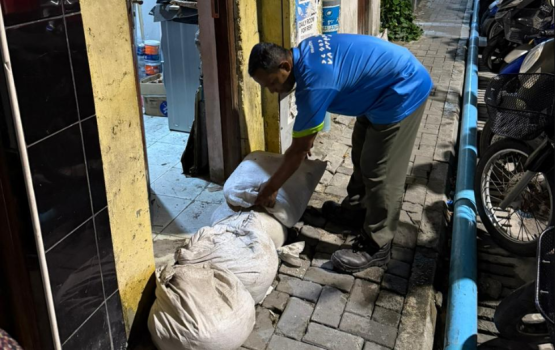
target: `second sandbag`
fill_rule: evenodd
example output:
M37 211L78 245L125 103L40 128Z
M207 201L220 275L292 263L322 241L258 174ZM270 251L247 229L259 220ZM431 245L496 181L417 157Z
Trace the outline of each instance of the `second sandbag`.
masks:
M264 227L257 217L257 213L251 212L244 216L240 221L229 224L219 224L213 227L205 227L198 231L184 247L178 249L175 256L177 263L181 265L208 262L233 272L250 293L256 303L260 303L266 295L277 273L279 261L274 243L270 237L264 231Z

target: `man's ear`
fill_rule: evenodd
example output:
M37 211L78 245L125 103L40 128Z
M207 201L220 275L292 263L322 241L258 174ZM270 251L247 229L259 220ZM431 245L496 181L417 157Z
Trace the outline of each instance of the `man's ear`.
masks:
M283 61L279 66L279 68L285 70L286 72L290 72L292 68L291 63L287 61Z

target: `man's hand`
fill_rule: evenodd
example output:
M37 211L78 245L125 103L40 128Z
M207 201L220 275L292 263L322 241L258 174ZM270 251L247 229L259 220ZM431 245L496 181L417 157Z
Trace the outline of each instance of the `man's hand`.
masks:
M265 207L273 208L275 205L278 191L276 190L271 189L271 186L269 186L268 182L266 182L262 184L260 188L259 193L255 202L255 205L259 205Z
M299 167L304 159L309 155L315 139L316 137L316 133L314 134L299 138L294 138L291 145L284 154L284 158L282 163L278 169L271 177L268 181L261 185L258 196L254 204L272 208L275 204L278 191L283 185Z

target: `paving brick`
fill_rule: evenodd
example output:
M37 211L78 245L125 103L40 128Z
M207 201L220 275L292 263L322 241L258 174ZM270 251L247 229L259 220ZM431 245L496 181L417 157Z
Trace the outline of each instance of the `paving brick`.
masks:
M298 267L292 266L288 264L285 262L282 263L280 268L279 271L280 274L288 275L294 277L296 277L302 279L304 276L311 263L310 260L306 259L299 259L302 266Z
M407 187L403 201L408 202L416 204L424 205L425 201L426 193L426 187L422 185L418 184L414 184ZM415 163L413 170L413 174L416 171L418 167L424 167L423 169L428 168L424 165L419 165ZM426 177L427 175L427 169L426 171Z
M253 350L265 350L271 338L274 333L275 327L275 318L269 310L264 308L257 308L256 315L256 323L254 328L247 340L243 345L243 347Z
M494 314L495 314L495 310L496 309L479 306L478 309L478 316L489 320L493 320Z
M367 269L360 272L354 274L355 277L377 283L381 283L381 281L383 277L384 271L382 268L376 267L372 267Z
M310 323L308 329L307 333L302 340L307 343L317 345L329 350L361 350L364 344L364 340L362 338L315 323Z
M304 279L310 281L320 284L330 286L349 293L354 282L354 277L349 275L342 274L319 268L314 267L310 267L305 275Z
M328 185L325 190L324 193L341 197L345 197L348 195L346 187L340 186L342 187L338 186Z
M381 290L375 305L400 313L401 313L403 309L404 301L404 297L402 296L386 290Z
M335 186L339 187L346 188L349 182L350 178L350 176L337 172L333 177L330 183L331 186Z
M343 166L342 166L337 169L337 173L346 175L350 177L352 174L354 169L350 168Z
M387 273L386 273L383 278L382 283L382 288L390 290L396 292L397 294L404 295L407 293L408 286L408 282L406 279Z
M392 258L395 259L411 264L413 261L414 256L414 252L413 250L397 246L394 245L392 249Z
M494 323L493 322L479 319L478 322L478 330L488 333L493 334L497 334L499 333Z
M328 162L327 163L327 171L331 172L331 173L335 174L337 170L341 165L343 163L344 159L343 157L333 156L334 155L329 155L324 158L324 161Z
M331 172L327 171L325 171L319 183L328 186L331 181L333 177L333 175Z
M280 281L276 289L279 291L290 295L296 297L314 302L318 300L322 287L319 285L314 283L283 275L279 275Z
M289 299L287 306L284 311L279 320L276 331L280 334L296 340L301 340L305 333L314 309L313 305L294 297Z
M375 343L370 342L366 342L365 345L364 350L387 350L387 348L382 346Z
M281 313L285 308L288 300L289 299L289 295L285 293L274 290L264 300L262 306L273 311Z
M393 259L388 264L387 272L390 274L401 277L407 280L410 276L411 270L411 265L402 261Z
M396 232L394 238L393 243L396 245L412 249L416 247L418 235L418 227L411 223L409 223L406 221L412 222L412 220L407 212L402 211L400 221Z
M322 268L328 270L333 270L333 265L330 260L331 256L331 254L321 253L316 253L311 263L311 266L316 267Z
M378 306L375 309L372 316L372 319L377 322L386 325L397 328L399 324L401 318L400 314L394 311L383 308Z
M341 247L345 240L342 235L329 233L327 232L323 232L320 241L316 247L317 252L327 253L331 254L336 251ZM326 226L326 231L329 228L335 228L328 223ZM337 228L342 230L343 232L345 228Z
M304 225L301 230L299 236L299 240L305 241L307 244L312 245L317 245L320 240L321 236L325 233L325 231L319 228L313 227L309 225Z
M276 335L274 335L271 340L268 346L267 350L318 350L323 348L317 347L297 341L291 339Z
M417 245L420 246L437 250L440 248L442 239L444 237L447 226L443 208L444 204L443 202L437 202L438 205L428 205L425 209L422 219L417 241Z
M411 276L410 283L411 287L405 299L396 347L402 350L409 350L414 349L414 344L419 344L418 349L430 349L433 345L433 334L437 312L436 309L436 294L433 285L437 258L438 254L431 250L419 247L416 251Z
M323 289L312 316L312 321L314 321L334 328L338 328L347 300L347 295L343 293L339 290L333 287L325 286Z
M346 312L349 312L363 316L368 317L372 315L373 308L379 293L379 286L377 284L359 279L357 279L354 285L346 307Z
M381 324L372 320L356 315L348 313L345 313L340 324L340 329L346 332L363 337L364 339L389 348L393 348L395 344L397 333L397 328Z

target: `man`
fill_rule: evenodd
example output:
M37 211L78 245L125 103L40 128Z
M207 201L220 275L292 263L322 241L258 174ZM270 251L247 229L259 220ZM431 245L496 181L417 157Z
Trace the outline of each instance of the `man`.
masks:
M274 93L287 93L295 89L296 100L298 113L294 124L292 145L286 151L282 165L260 189L256 204L268 207L274 206L277 191L297 169L309 153L318 132L322 130L326 111L347 116L357 116L352 137L352 159L354 170L347 188L348 196L342 203L325 202L322 213L331 221L357 224L359 228L353 249L345 249L334 252L331 260L335 268L344 272L357 272L373 266L385 266L390 259L391 243L398 225L407 168L420 123L432 85L432 80L424 67L407 49L374 37L358 35L339 34L313 37L305 40L298 47L290 50L268 43L257 44L252 50L249 61L249 74L263 87Z

